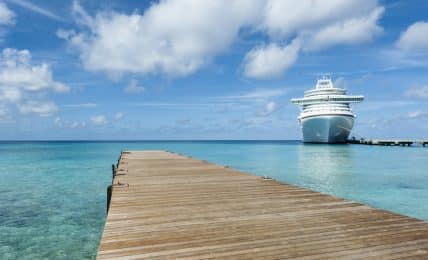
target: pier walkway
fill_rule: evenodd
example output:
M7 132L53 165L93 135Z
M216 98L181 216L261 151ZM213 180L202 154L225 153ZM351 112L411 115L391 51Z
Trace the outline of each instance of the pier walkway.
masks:
M202 259L213 258L254 259L282 259L286 258L305 259L386 259L411 258L428 259L428 222L423 221L377 209L358 203L323 194L303 188L285 184L203 161L164 151L132 151L122 153L114 179L110 206L97 257L99 259Z

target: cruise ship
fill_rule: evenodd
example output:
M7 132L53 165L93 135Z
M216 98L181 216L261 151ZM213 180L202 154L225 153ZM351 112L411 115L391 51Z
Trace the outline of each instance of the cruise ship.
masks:
M314 143L345 143L353 127L355 116L350 107L350 103L358 103L363 101L364 97L361 95L347 95L346 90L334 87L331 78L324 76L317 81L315 89L305 91L303 98L293 98L291 102L302 107L301 112L298 119L302 127L303 137L303 142Z

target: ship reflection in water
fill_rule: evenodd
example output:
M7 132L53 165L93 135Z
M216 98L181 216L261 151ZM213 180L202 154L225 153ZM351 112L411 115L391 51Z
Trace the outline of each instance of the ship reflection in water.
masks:
M323 145L317 144L304 145L298 147L297 165L298 169L295 173L298 174L297 178L300 179L299 182L304 182L308 187L328 193L332 193L345 195L347 187L353 185L353 181L355 169L353 169L357 164L353 149L350 149L349 145L329 147L328 148Z

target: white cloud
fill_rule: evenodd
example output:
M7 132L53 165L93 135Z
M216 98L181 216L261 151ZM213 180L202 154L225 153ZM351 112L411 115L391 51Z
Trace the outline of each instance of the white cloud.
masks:
M427 59L428 61L428 22L423 21L419 21L414 23L409 26L401 33L399 38L395 42L395 44L393 48L386 49L381 51L382 59L388 63L389 68L388 66L387 70L395 70L407 68L416 68L420 67L425 68L428 66Z
M264 19L262 27L273 38L285 38L297 34L313 32L341 21L352 20L356 18L366 17L372 10L376 8L377 4L377 0L331 0L329 1L321 0L301 1L287 0L268 0L265 8Z
M328 1L318 0L308 1L276 0L268 0L266 5L263 22L260 28L270 36L271 42L267 48L257 48L250 51L246 56L244 74L248 77L263 79L281 76L297 59L300 51L319 51L339 44L356 44L370 41L383 30L377 23L385 9L378 5L376 0L342 0ZM282 42L291 38L295 38L290 45L280 48L276 42Z
M400 36L400 37L396 43L397 47L403 50L408 51L413 51L428 50L428 22L416 22L408 27Z
M44 8L37 6L30 2L22 0L10 0L11 3L18 5L31 11L39 14L52 19L60 21L63 21L63 18Z
M102 11L93 16L88 15L84 8L75 1L73 5L73 13L76 23L82 27L77 31L58 30L57 35L79 51L81 59L86 69L105 72L114 78L124 73L149 74L160 74L170 76L184 76L195 72L211 62L213 58L228 51L242 32L267 34L269 41L262 46L252 49L245 57L245 76L256 78L266 78L279 76L296 61L300 51L318 51L340 44L356 44L370 41L383 30L377 23L384 10L377 0L333 0L329 1L317 0L306 1L282 0L258 0L254 1L238 0L234 1L164 0L153 4L141 14L136 11L131 14ZM284 42L291 43L285 46Z
M89 16L76 1L73 6L74 13L78 24L84 24L88 32L83 31L67 36L62 31L61 35L67 38L70 44L80 51L83 64L87 69L95 71L104 71L108 73L133 73L150 74L157 73L175 76L186 75L194 72L209 62L215 56L227 50L236 38L241 28L254 21L257 16L261 6L258 2L241 0L231 2L226 0L212 1L176 0L166 0L151 5L142 15L136 12L130 15L112 12L100 12L94 17Z
M124 113L120 112L117 112L114 116L115 119L118 120L122 119L124 117Z
M91 122L95 125L102 125L107 124L108 121L107 120L106 116L102 115L97 115L99 116L95 116L90 118Z
M124 92L129 94L144 93L145 89L144 87L140 86L138 86L138 81L134 79L130 81L129 85L125 88L124 87Z
M44 63L37 65L32 65L30 52L27 50L19 50L7 48L2 51L0 65L0 89L5 90L19 92L27 91L28 92L33 92L49 90L56 92L68 92L69 87L59 82L53 80L52 72L48 64Z
M348 19L334 23L323 28L309 37L309 40L305 48L307 50L318 50L327 48L331 46L342 44L356 44L371 41L376 35L380 34L383 30L377 23L384 11L384 7L377 7L369 15L355 18L353 19Z
M35 113L44 116L50 115L57 110L57 106L50 101L42 100L42 97L49 92L54 92L63 93L68 91L69 87L62 83L54 80L50 66L43 62L40 64L33 64L31 60L31 53L27 50L19 50L7 48L2 51L0 61L0 100L5 104L16 105L19 111L24 114L28 114Z
M266 103L263 109L260 111L258 113L259 116L268 116L274 113L275 112L279 109L279 107L276 102L271 101L267 103Z
M282 0L267 0L263 16L263 21L259 29L267 32L271 41L267 48L257 48L250 51L246 56L244 74L248 77L263 79L280 76L296 61L300 52L305 51L319 51L339 44L356 44L370 41L383 30L377 23L385 8L378 6L377 0L336 0L328 1L320 0L304 1ZM288 46L280 47L280 42L289 41L294 38Z
M0 2L0 25L7 25L12 24L14 23L14 19L15 15L3 2Z
M29 101L18 105L19 111L23 114L37 114L41 116L50 116L56 113L58 110L57 106L53 103L48 101L47 102L35 101Z
M248 53L245 58L245 62L244 75L251 78L256 78L260 79L276 77L281 75L284 71L294 64L297 59L300 48L300 44L298 40L294 40L291 44L281 47L274 43L267 46L257 47Z
M423 86L419 87L414 87L410 88L405 92L405 96L413 98L428 99L428 86Z

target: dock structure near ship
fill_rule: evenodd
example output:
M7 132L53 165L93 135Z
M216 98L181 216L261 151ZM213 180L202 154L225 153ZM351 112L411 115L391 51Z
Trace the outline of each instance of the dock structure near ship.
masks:
M366 140L364 139L360 140L356 140L350 139L352 140L348 140L348 143L357 144L373 145L392 146L410 146L415 143L415 141L409 140L384 140L372 139ZM423 145L423 142L420 143Z
M422 145L424 148L427 144L428 146L428 141L426 140L417 141L411 140L405 140L407 139L399 140L401 139L396 140L384 139L386 140L380 139L358 139L352 138L347 141L347 143L354 144L372 145L389 146L412 146L413 144Z
M129 151L122 153L114 173L107 219L97 255L97 259L229 259L277 259L282 258L305 259L337 258L348 259L394 259L401 258L428 259L428 222L373 208L369 206L276 181L271 178L257 176L226 167L165 151Z

